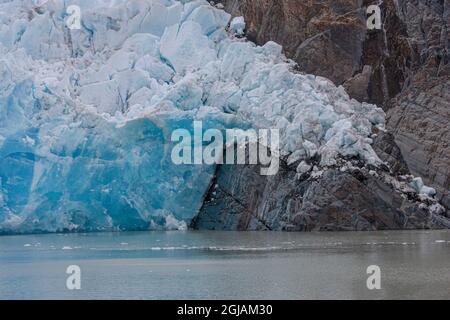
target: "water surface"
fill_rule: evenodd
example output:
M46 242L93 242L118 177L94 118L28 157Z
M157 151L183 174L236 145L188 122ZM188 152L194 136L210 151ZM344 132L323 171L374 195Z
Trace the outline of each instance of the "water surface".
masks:
M188 232L139 232L80 234L60 234L0 237L0 299L99 299L106 298L121 299L371 299L450 299L450 231L398 231L363 233L354 232L334 233L229 232ZM73 291L66 289L66 270L69 265L79 265L82 271L81 279L82 289ZM369 265L378 265L381 269L381 290L368 290L366 284L367 277L366 270Z

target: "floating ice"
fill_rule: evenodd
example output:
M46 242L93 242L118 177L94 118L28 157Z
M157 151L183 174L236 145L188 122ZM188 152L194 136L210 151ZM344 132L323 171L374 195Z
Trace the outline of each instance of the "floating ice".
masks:
M260 47L227 33L230 15L202 0L191 1L159 0L80 0L69 3L81 7L82 19L81 30L69 30L65 24L67 4L62 0L38 2L14 0L0 3L0 232L135 230L154 228L184 229L200 208L214 172L214 166L176 166L171 160L170 132L181 127L192 131L193 120L202 120L204 129L212 128L224 129L234 127L280 129L281 153L296 161L306 161L312 157L319 157L323 165L332 165L339 156L358 157L375 165L380 162L372 148L370 138L373 126L384 127L384 112L375 106L350 99L342 87L336 87L324 78L294 73L292 64L285 59L280 46L272 42ZM230 29L241 30L242 23L235 19Z

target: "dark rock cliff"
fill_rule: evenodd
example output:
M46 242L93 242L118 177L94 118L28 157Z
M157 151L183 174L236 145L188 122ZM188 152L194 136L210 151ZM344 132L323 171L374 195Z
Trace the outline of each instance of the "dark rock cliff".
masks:
M418 195L409 186L411 174L422 177L426 183L437 189L437 199L448 209L450 205L449 187L450 183L450 91L449 40L450 6L447 0L388 0L375 2L359 0L223 0L226 9L234 15L244 15L247 24L246 37L259 44L272 40L283 45L286 55L297 62L299 71L323 76L344 87L354 99L378 104L387 111L389 133L379 133L374 142L374 148L379 156L389 164L389 168L373 169L352 160L335 168L318 168L305 175L299 176L293 167L283 163L280 173L271 177L260 176L258 166L219 166L214 183L196 220L192 224L193 228L235 230L362 230L450 228L448 213L433 200ZM368 30L366 23L366 6L377 3L382 8L382 30Z
M382 1L350 0L223 0L224 8L234 15L243 15L247 23L246 37L260 45L271 39L283 45L286 55L296 61L301 71L327 77L339 85L343 85L352 97L380 105L387 111L389 132L393 135L393 139L381 141L382 145L374 147L383 153L399 149L399 153L385 155L393 162L404 162L411 173L424 179L425 183L437 189L439 199L450 209L450 98L450 67L449 60L450 2L446 0L386 0ZM382 30L368 30L366 23L366 7L372 4L379 4L382 12Z

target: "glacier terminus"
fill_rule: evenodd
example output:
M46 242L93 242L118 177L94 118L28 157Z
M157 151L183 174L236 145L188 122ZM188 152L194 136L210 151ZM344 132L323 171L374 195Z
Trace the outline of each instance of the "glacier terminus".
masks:
M384 131L385 113L377 106L352 100L343 88L322 77L298 73L294 70L295 64L284 56L281 46L273 42L258 46L241 37L245 22L241 19L232 20L229 14L203 0L188 1L162 0L140 1L107 0L49 1L36 4L31 1L14 0L0 3L0 233L136 230L185 230L201 207L214 175L215 165L175 164L170 157L175 143L171 140L172 131L182 128L193 132L193 122L201 121L204 129L277 129L280 133L280 154L291 162L300 161L298 172L308 169L305 160L318 158L322 166L333 166L339 157L356 157L373 166L383 164L371 146L374 128ZM69 29L66 24L68 5L77 5L81 10L81 28Z

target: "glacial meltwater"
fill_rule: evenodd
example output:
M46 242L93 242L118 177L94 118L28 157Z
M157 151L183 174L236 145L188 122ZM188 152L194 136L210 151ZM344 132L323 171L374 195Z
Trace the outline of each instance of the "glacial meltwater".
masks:
M173 231L169 232L136 232L81 234L57 234L0 236L0 299L100 299L104 298L149 299L366 299L450 299L450 231L412 231L320 233L222 232ZM369 290L367 286L367 268L373 265L380 267L381 290ZM68 290L66 282L71 275L65 272L70 265L79 266L81 290Z

